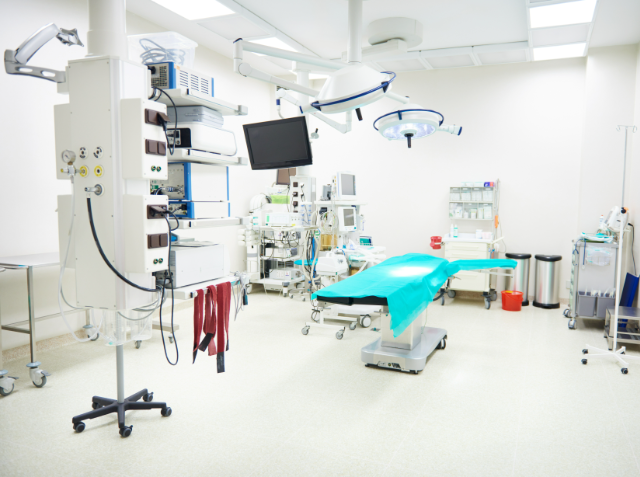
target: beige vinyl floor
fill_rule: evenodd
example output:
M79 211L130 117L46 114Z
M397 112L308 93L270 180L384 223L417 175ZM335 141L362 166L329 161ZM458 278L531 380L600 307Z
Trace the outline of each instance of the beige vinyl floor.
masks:
M75 344L41 353L43 368L53 373L44 389L36 389L29 380L24 359L5 363L11 374L21 376L12 395L0 399L0 476L80 475L87 476L435 476L640 476L640 364L633 365L625 376L613 362L591 360L586 367L580 363L585 343L606 346L600 322L579 322L577 331L569 331L560 310L544 310L528 307L519 313L502 312L499 301L487 311L480 300L458 298L429 306L428 324L448 329L448 347L434 353L419 376L364 367L359 350L378 336L377 332L359 327L338 341L333 332L315 329L304 337L300 330L309 318L309 304L255 291L245 309L232 324L226 374L216 374L216 359L203 354L191 365L192 313L186 309L177 316L180 362L175 368L166 364L158 331L137 350L131 342L125 346L127 396L147 386L157 401L167 401L174 414L164 419L157 410L127 412L127 423L134 426L130 438L119 437L115 414L90 421L82 434L72 432L71 417L90 409L92 394L115 398L115 351L102 342ZM640 356L640 348L632 347L628 353Z

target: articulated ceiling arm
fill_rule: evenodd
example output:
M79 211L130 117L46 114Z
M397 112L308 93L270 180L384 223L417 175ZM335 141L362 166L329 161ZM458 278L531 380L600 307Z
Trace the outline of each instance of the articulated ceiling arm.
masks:
M78 36L77 29L69 30L58 28L55 24L51 23L43 27L33 34L26 40L15 50L5 50L4 60L5 62L5 69L8 74L26 75L51 81L58 83L63 83L67 80L64 71L59 71L41 67L25 65L38 50L53 38L57 38L62 43L70 46L75 45L84 46Z
M346 112L346 124L342 124L333 120L318 112L315 109L307 113L324 122L338 131L343 134L351 131L352 122L351 115L351 111ZM276 91L276 97L278 100L283 99L289 102L295 106L300 107L301 105L299 100L291 95L284 89L280 89Z

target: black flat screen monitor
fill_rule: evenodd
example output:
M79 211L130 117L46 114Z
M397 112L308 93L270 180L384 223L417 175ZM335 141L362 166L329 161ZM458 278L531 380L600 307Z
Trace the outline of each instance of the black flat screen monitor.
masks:
M252 170L275 169L292 168L312 164L312 156L305 116L243 125Z

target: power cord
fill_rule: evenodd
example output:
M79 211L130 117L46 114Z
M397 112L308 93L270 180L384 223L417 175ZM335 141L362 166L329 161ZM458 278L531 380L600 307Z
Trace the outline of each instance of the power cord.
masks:
M168 98L172 105L174 110L175 120L173 130L174 132L173 137L173 141L170 145L169 142L167 132L167 123L163 121L163 128L166 140L169 147L170 154L173 155L175 151L175 145L177 137L178 131L178 117L177 108L173 100L170 95L166 93L162 88L153 87L153 93L151 98L155 98L156 94L156 90L163 94ZM159 97L153 100L158 102Z
M111 264L103 250L97 235L93 218L91 202L91 198L87 197L87 205L90 225L93 237L99 252L104 262L114 274L124 282L133 287L142 291L153 293L161 293L161 298L159 299L160 305L159 318L164 351L168 363L174 366L177 365L179 357L177 342L174 330L174 296L172 292L171 315L171 331L175 346L176 352L176 359L173 363L168 357L162 324L162 303L164 298L165 290L164 286L153 289L143 287L129 280L125 277ZM169 249L169 262L171 253L171 227L167 215L171 213L165 209L161 209L167 223L169 231L169 239L168 243ZM172 276L169 263L169 281L173 290L173 285Z

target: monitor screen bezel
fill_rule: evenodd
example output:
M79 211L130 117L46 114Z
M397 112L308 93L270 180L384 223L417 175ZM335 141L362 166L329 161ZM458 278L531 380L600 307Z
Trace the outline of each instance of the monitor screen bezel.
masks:
M268 170L290 168L294 168L308 165L312 165L313 161L312 152L310 144L306 116L300 116L298 117L268 121L258 123L244 124L243 127L249 157L252 170ZM303 123L305 141L307 154L307 159L302 159L291 161L284 161L268 164L255 164L254 159L254 152L249 137L249 130L270 125L289 123L294 123L299 122Z

